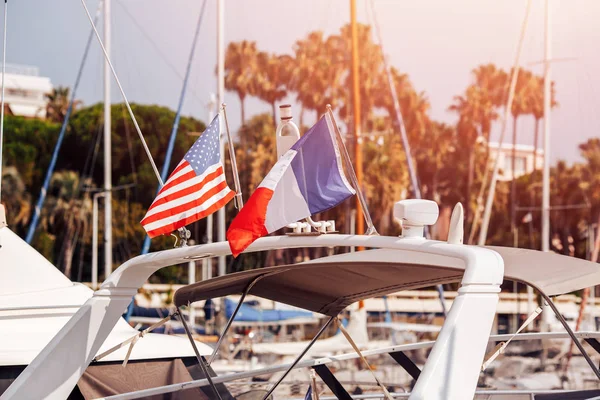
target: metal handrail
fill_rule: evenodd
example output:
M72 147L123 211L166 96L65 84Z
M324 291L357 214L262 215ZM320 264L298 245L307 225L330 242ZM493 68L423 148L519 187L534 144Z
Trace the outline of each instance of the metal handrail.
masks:
M192 381L167 385L160 387L105 397L104 400L126 400L142 398L159 394L169 393L198 387L202 387L210 385L207 379L200 379ZM216 377L212 378L213 384L223 383L284 371L286 371L293 364L286 364ZM392 346L379 349L369 350L362 352L365 357L385 354L400 351L406 351L429 348L433 346L435 341L422 342ZM335 356L324 357L317 359L301 361L296 364L293 369L308 368L318 365L324 365L336 362L351 360L360 357L354 352ZM570 335L566 332L549 332L547 333L529 333L519 334L514 337L512 341L542 339L569 339ZM586 331L574 333L576 337L581 339L590 338L595 338L600 339L600 332L593 332ZM505 335L490 335L490 341L496 341L503 340ZM476 394L500 394L502 391L490 391L478 391ZM537 391L534 393L561 393L554 391ZM530 392L520 390L519 394L529 394ZM374 398L381 398L381 394L377 394ZM362 397L353 397L357 399Z

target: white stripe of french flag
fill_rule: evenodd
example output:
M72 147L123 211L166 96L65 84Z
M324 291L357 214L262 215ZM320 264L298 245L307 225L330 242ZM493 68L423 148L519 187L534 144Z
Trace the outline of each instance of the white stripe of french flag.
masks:
M325 116L314 126L287 152L277 162L230 225L227 236L232 253L235 257L245 250L255 240L284 227L289 224L327 210L356 193L344 176L340 154L333 134L329 117Z

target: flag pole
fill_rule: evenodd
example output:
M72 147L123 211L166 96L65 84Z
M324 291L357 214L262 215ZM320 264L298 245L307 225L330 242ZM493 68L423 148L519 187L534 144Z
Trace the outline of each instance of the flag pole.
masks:
M233 172L234 184L236 193L235 198L235 205L238 210L241 210L243 206L243 201L240 182L233 143L230 133L226 112L226 104L222 103L221 109L222 108L225 124L227 136L229 150L232 170Z
M328 103L327 108L327 113L331 119L334 130L342 151L341 152L349 172L350 178L356 190L358 199L359 200L363 215L367 224L367 230L365 233L368 235L379 235L373 224L368 208L367 204L360 187L347 150L334 117L331 106Z

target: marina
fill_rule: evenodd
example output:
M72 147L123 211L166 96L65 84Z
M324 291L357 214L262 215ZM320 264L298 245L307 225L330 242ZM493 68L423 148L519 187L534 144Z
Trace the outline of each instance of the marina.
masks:
M600 399L600 158L593 92L598 83L594 75L580 71L595 62L596 6L585 0L585 11L551 0L479 4L458 0L454 7L437 0L428 5L364 0L298 2L202 0L156 6L118 0L88 0L51 6L30 0L37 14L12 1L3 2L0 113L0 399L193 399L234 400L471 399L504 400ZM75 20L71 42L59 41L67 56L49 56L47 40L63 36L39 18L44 11L52 21ZM468 80L456 95L457 66L468 61ZM24 27L34 24L47 31L35 46ZM38 59L39 66L7 63ZM75 80L64 86L66 68ZM471 29L467 39L456 26ZM579 56L562 57L566 48Z

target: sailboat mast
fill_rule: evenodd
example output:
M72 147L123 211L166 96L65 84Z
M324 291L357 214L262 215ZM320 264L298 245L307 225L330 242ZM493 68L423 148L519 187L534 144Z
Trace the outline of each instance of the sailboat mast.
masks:
M543 176L542 203L542 251L546 252L549 251L550 237L550 124L551 102L551 50L550 9L549 0L546 0L545 9L545 58L544 81L544 153Z
M224 103L224 60L225 56L224 37L224 0L217 0L217 78L218 76L217 88L218 108ZM225 218L225 207L221 207L217 212L218 234L218 241L223 242L226 240L226 236L225 227L226 223ZM226 275L226 260L224 256L218 258L218 276ZM224 138L221 136L220 145L220 153L223 166L225 163L225 153Z
M361 190L363 178L362 151L361 150L361 114L359 76L358 31L356 17L356 0L350 0L351 28L352 62L353 111L354 117L354 128L355 140L354 144L355 156L355 168L358 185L357 190ZM356 233L360 235L364 233L364 220L358 216L362 213L361 205L357 195L356 200L357 220Z
M104 239L105 265L105 278L109 276L112 271L112 198L111 143L111 104L110 89L111 69L106 57L104 64L104 144L104 169L105 211L104 216L105 220ZM108 57L110 57L111 41L111 27L110 10L111 0L104 0L104 36L103 40L106 51Z

